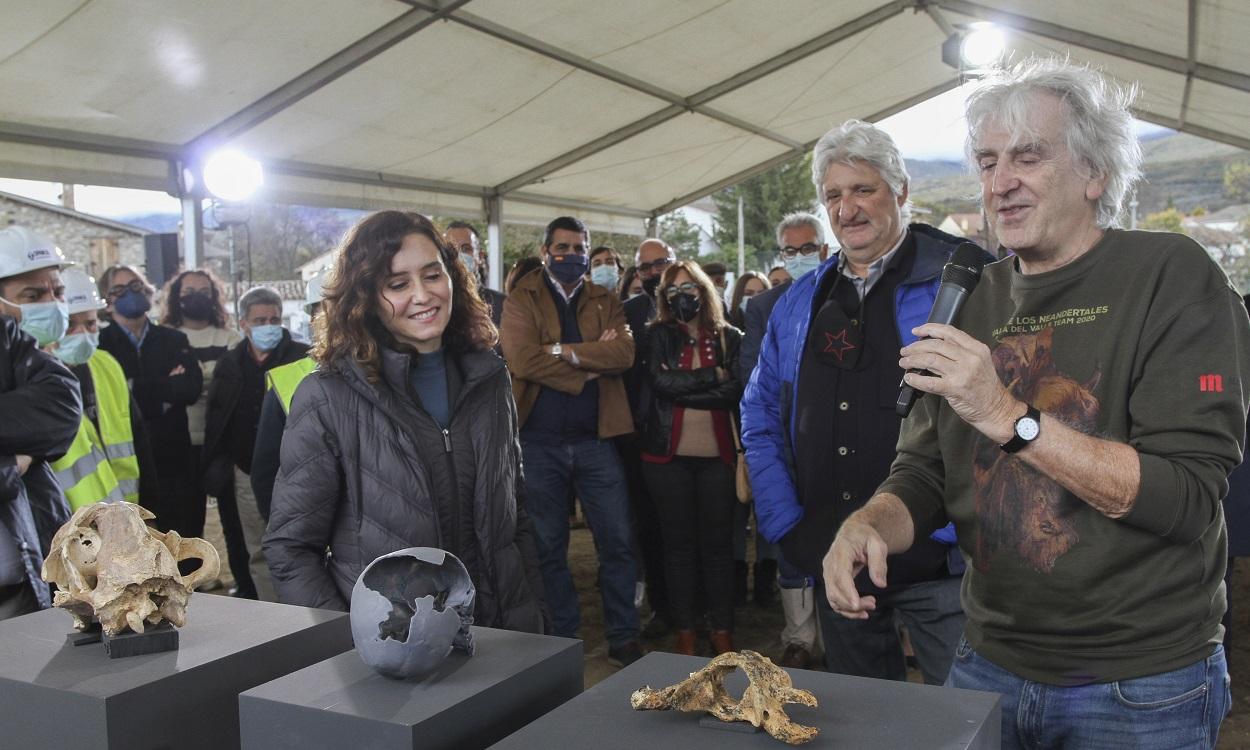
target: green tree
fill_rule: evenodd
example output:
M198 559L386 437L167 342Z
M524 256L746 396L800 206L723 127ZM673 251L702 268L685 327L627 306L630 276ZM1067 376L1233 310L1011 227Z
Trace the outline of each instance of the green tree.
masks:
M1242 161L1229 162L1225 167L1223 178L1225 195L1237 203L1242 203L1250 201L1250 162Z
M1170 207L1161 211L1147 215L1140 224L1142 229L1167 231L1181 233L1184 216L1176 207Z
M765 270L770 266L776 250L775 227L786 214L796 211L812 211L815 201L815 192L811 180L811 165L810 154L773 167L734 186L717 192L712 196L717 208L713 238L722 248L725 254L732 256L735 267L738 243L737 228L739 195L743 198L744 240L748 269Z
M700 244L700 231L698 227L687 220L684 215L674 212L660 218L658 229L659 236L673 248L679 258L684 259L698 259Z

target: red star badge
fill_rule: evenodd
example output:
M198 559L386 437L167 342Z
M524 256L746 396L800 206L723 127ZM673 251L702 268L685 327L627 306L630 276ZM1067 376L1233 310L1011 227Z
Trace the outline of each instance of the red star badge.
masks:
M847 340L847 332L845 329L835 334L825 332L826 343L823 352L836 355L840 362L842 361L845 353L856 348L856 346Z

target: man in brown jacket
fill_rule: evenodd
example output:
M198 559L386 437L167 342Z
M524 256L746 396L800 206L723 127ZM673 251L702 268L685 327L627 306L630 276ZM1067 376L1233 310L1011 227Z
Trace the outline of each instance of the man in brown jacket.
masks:
M556 636L576 637L579 624L578 598L568 566L568 499L575 490L595 539L610 661L623 666L643 656L638 640L639 622L634 603L636 565L631 547L628 497L622 465L611 438L633 431L631 412L621 376L633 363L634 342L618 298L612 292L584 281L588 268L589 233L583 223L572 217L558 217L547 226L542 249L543 270L523 277L505 303L501 331L502 350L511 370L523 453L528 508L534 524L545 589Z

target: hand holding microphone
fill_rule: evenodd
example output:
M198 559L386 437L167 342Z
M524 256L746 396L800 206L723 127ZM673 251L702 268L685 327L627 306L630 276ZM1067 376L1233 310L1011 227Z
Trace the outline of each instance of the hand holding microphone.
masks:
M965 302L977 285L984 264L985 252L973 243L966 242L959 245L943 270L939 287L927 323L952 324ZM918 391L904 381L900 385L900 391L895 407L896 413L903 417L908 416L919 395ZM929 375L933 374L924 370L922 374Z

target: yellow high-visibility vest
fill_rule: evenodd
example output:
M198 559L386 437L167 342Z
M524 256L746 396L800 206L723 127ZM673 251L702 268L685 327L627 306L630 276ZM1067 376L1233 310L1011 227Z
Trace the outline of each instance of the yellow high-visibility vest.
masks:
M50 465L72 509L101 501L138 501L139 468L131 426L130 397L124 373L115 359L104 350L97 350L87 362L96 395L98 427L84 414L77 434L67 453Z
M309 356L301 359L267 371L266 376L267 386L276 392L282 405L284 413L289 415L292 398L298 386L306 376L316 369L317 362Z

